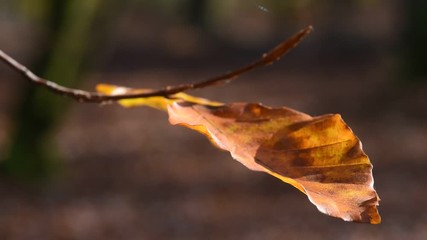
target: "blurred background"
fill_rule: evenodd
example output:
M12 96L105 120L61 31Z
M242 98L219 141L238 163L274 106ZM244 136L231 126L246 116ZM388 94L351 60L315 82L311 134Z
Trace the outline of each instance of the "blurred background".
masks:
M35 87L3 64L0 64L0 239L284 239L427 239L427 174L427 59L427 2L420 0L351 0L347 1L281 0L121 0L15 0L0 2L0 48L23 63L39 75L64 85L91 90L99 82L133 87L154 88L202 80L238 67L258 58L262 53L305 26L313 24L315 31L294 50L278 63L251 73L228 85L190 92L196 95L224 102L260 102L272 106L288 106L312 115L339 112L360 138L374 166L375 186L382 200L379 209L384 222L377 226L349 223L322 214L297 190L266 174L251 171L211 145L203 136L184 128L170 126L164 113L144 108L124 109L116 105L80 104Z

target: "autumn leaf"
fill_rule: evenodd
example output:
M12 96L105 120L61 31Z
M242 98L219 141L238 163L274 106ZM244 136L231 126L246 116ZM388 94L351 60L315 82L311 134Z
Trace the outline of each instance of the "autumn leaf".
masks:
M168 107L169 119L172 124L177 124L193 128L206 135L215 142L217 146L230 152L233 157L252 170L265 171L294 186L306 194L310 200L323 213L350 221L377 223L381 221L377 211L378 197L373 187L372 166L367 156L362 150L359 140L338 114L315 117L287 108L270 108L257 104L236 103L215 107L210 107L196 104L176 102Z
M119 101L121 105L128 107L142 105L153 107L168 111L170 124L181 125L197 131L208 137L217 147L230 152L233 158L252 170L266 172L295 187L307 195L309 199L321 212L348 221L365 222L378 225L381 221L377 208L379 198L373 186L372 166L367 156L363 151L359 140L345 123L339 114L331 114L314 117L286 107L278 108L271 108L255 103L241 103L223 104L185 94L172 96L168 98L160 97ZM131 91L145 91L106 85L100 85L97 90L108 94L121 93Z

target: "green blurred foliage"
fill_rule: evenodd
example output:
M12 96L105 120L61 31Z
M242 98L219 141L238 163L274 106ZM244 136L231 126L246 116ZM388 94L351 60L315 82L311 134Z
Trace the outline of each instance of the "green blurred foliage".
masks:
M403 61L402 66L404 79L408 79L414 82L427 82L427 41L427 1L421 0L413 0L411 1L406 1L405 4L407 15L407 20L402 40L403 51L402 56Z
M76 86L80 81L83 71L83 61L87 55L90 44L92 25L102 2L101 0L44 0L36 1L22 0L21 5L23 14L29 18L39 21L48 29L46 38L45 48L37 58L32 68L39 74L48 79L53 79L60 84L67 86ZM14 123L14 130L11 137L9 152L5 160L1 162L0 168L4 174L26 180L46 180L59 170L60 157L55 150L56 149L51 137L52 130L59 123L69 101L54 95L41 88L36 88L28 83L22 90L22 98L17 107Z

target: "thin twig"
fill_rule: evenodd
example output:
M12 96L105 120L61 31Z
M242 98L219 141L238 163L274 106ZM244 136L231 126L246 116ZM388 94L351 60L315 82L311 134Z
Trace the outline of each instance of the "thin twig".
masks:
M108 95L96 92L91 92L78 89L68 88L60 85L48 80L39 77L32 72L27 68L5 53L0 50L0 59L30 81L46 88L58 94L69 97L80 102L85 102L100 103L110 101L115 101L124 99L141 98L157 96L167 97L174 94L192 89L197 89L217 85L225 84L235 79L240 75L248 72L256 68L272 64L273 62L277 61L290 50L297 46L300 41L313 30L312 26L308 26L288 39L278 45L259 59L252 63L243 67L228 73L205 80L197 83L185 84L152 91L153 92L120 94L114 95Z

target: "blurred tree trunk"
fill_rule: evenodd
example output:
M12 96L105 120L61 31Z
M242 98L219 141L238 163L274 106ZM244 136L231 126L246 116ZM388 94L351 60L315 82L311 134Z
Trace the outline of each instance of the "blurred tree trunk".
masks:
M406 6L406 25L402 44L405 50L404 55L404 60L403 69L405 77L409 77L409 81L420 81L427 82L427 62L426 58L427 54L427 0L409 0L404 3Z
M188 19L190 23L196 26L203 27L206 25L206 13L208 1L206 0L189 0L188 3Z
M46 179L58 169L59 163L55 145L52 141L51 130L59 121L66 108L67 100L28 83L22 91L22 100L18 105L14 120L14 131L11 137L11 144L5 160L1 162L0 170L5 174L25 180L41 180ZM45 0L44 5L47 9L43 12L48 16L44 18L49 29L46 43L45 48L41 51L42 55L36 60L36 64L32 68L37 74L66 86L76 86L81 79L82 71L82 61L85 57L91 34L91 26L102 0Z

